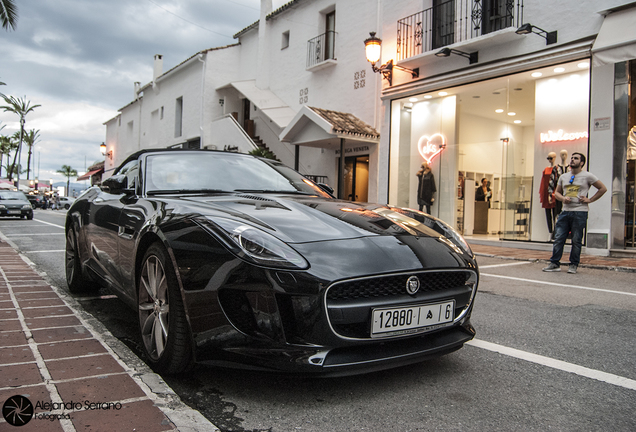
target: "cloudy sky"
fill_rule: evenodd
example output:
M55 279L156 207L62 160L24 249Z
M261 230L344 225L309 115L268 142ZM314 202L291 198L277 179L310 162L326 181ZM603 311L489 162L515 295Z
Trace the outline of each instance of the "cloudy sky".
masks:
M65 178L56 172L63 165L69 165L81 174L96 161L103 160L98 147L105 139L105 122L115 116L118 110L132 100L134 81L145 84L152 80L152 62L155 54L164 54L164 72L201 50L236 43L232 36L258 19L261 0L16 0L19 17L16 30L0 30L0 82L7 84L0 87L0 93L26 99L41 106L27 116L25 128L40 130L40 139L34 147L35 164L31 167L39 178L65 182ZM10 135L19 130L18 118L13 114L0 111L0 134ZM23 147L23 168L27 165L26 151ZM276 8L286 2L274 0L272 5Z

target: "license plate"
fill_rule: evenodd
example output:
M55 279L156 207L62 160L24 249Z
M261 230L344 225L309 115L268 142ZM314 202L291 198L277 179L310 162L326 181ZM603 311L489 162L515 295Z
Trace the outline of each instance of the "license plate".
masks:
M19 210L8 210L8 212L6 213L11 214L21 214L21 211Z
M412 333L426 327L437 326L453 321L454 317L454 301L448 301L448 302L424 305L419 305L396 308L390 308L374 309L371 335L373 337Z

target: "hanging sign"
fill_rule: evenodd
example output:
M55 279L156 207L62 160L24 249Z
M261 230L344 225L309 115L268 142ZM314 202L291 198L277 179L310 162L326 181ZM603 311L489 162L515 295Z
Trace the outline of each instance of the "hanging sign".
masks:
M588 138L588 131L582 132L566 133L560 128L556 133L550 130L546 133L540 133L540 139L541 143L559 142L568 141L572 141L584 138Z
M419 152L426 162L430 164L432 160L444 150L446 146L446 140L444 136L440 133L436 133L429 137L425 135L420 138L418 142L418 148Z

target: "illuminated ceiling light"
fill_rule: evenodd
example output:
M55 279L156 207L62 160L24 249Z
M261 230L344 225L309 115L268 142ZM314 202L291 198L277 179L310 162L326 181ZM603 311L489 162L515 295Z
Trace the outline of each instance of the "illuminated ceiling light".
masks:
M442 91L437 94L440 96L444 96L448 95L448 93L444 91Z
M405 102L404 107L409 107L409 108L413 106L413 103L406 103Z
M410 98L409 97L409 102L417 102L418 100L418 98L414 97Z
M561 73L565 71L565 68L561 67L558 67L554 69L554 72L557 73Z
M537 78L542 76L542 73L540 72L535 72L531 74L531 76Z
M510 116L514 116L517 114L514 112L508 112L507 115Z
M588 67L590 66L589 62L582 62L577 65L577 66L582 69L590 68Z
M426 99L430 99L434 96L429 95L425 95L424 98Z
M517 124L521 123L521 120L515 120L514 123Z
M495 112L498 113L502 113L505 111L502 109L496 109Z

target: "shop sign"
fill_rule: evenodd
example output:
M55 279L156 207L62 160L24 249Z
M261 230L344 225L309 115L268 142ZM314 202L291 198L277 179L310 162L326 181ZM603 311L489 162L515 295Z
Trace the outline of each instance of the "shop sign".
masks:
M559 142L568 141L574 141L579 139L588 138L588 131L582 132L566 133L560 128L556 133L550 130L546 133L540 133L540 142L543 143Z
M432 160L442 152L446 147L446 139L441 133L437 133L430 136L430 137L425 135L420 138L418 142L418 149L421 156L430 164Z
M349 148L345 148L345 154L370 152L369 151L369 146L365 145L356 147ZM335 151L336 156L337 156L341 153L339 149Z

